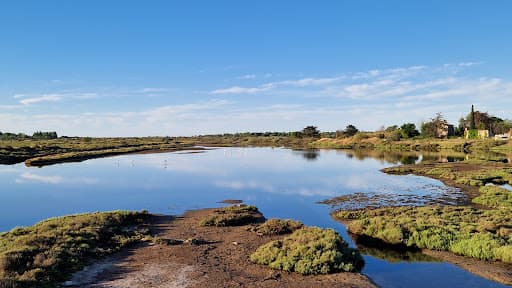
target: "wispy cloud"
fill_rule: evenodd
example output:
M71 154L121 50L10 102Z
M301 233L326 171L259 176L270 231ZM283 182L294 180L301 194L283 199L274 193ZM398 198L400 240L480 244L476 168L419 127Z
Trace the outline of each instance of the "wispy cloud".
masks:
M32 105L37 103L46 102L56 102L62 100L62 98L60 95L50 94L48 95L44 95L39 97L29 98L25 98L19 101L22 105Z
M92 99L96 99L99 94L90 92L86 93L78 93L66 92L64 93L40 94L16 94L12 97L18 100L21 105L28 106L41 103L48 102L59 102L68 99L85 100Z
M294 80L289 80L274 82L265 83L261 85L254 87L246 87L234 86L226 88L213 90L209 93L214 95L223 94L252 94L264 92L273 90L282 87L303 87L320 86L336 82L344 78L343 75L339 77L325 78L305 78Z
M223 94L253 94L270 90L273 86L266 84L268 85L264 85L257 87L245 87L235 86L223 89L217 89L210 92L210 94L216 95Z
M506 107L512 106L512 81L504 78L490 77L466 70L475 69L481 64L475 61L435 66L416 66L386 69L374 69L366 71L319 77L305 77L264 82L250 87L235 86L194 94L198 99L179 104L165 105L168 96L163 97L154 105L144 97L157 93L167 93L165 88L114 89L82 93L59 93L64 106L79 95L98 98L91 107L91 111L80 111L71 113L39 114L12 113L6 108L0 115L0 123L9 123L9 130L30 133L36 130L56 130L62 135L104 136L161 135L192 135L216 133L255 131L288 131L299 130L308 125L315 125L325 131L341 130L348 124L353 124L364 130L378 129L379 127L411 122L418 124L430 118L437 112L442 112L452 124L465 114L472 103L480 110L489 112L501 118L512 118ZM144 104L139 106L130 105L119 108L111 106L102 113L96 107L106 96L130 95ZM25 95L16 95L17 102L27 100L33 104L37 94ZM235 97L243 94L254 95L259 97ZM226 94L229 100L217 99Z
M252 79L256 79L257 76L254 74L247 74L245 75L244 75L237 77L237 79L248 80Z

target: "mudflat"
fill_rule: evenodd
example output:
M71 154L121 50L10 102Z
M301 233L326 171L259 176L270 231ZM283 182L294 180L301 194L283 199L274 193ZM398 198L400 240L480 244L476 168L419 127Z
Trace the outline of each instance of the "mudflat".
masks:
M83 271L76 273L66 286L85 287L215 287L377 287L365 276L358 273L338 273L327 275L315 275L307 276L276 270L250 262L249 257L258 247L270 241L282 238L286 236L261 236L249 230L250 226L222 227L204 227L199 224L203 219L210 215L214 209L203 209L205 210L190 211L179 217L155 216L151 228L156 237L167 241L153 241L160 244L146 243L133 247L88 267Z

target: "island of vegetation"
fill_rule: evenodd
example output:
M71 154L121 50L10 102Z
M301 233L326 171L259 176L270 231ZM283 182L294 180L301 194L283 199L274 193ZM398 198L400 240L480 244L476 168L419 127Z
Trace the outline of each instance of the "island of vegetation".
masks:
M309 287L345 284L352 287L375 287L366 277L358 273L364 265L361 255L356 249L349 248L346 242L334 230L308 227L297 221L276 219L266 220L255 206L237 205L220 208L190 211L181 217L174 217L138 212L118 211L75 215L48 219L31 227L19 228L0 234L0 287L35 287L80 286L100 284L127 287L146 287L155 281L169 285L193 287L219 287L235 282L243 285L265 287ZM115 277L122 272L124 277ZM300 275L310 275L307 279Z

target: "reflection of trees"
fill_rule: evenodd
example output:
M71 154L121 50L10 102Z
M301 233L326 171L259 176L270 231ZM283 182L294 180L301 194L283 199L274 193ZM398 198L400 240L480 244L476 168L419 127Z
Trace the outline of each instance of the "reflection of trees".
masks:
M304 150L294 150L293 149L294 153L299 154L305 159L308 161L315 161L319 156L320 155L319 150L315 149L308 149Z
M313 161L317 159L319 157L319 153L318 150L304 150L302 154L303 158L309 161Z
M368 158L375 159L394 164L415 164L421 157L421 161L444 162L453 162L465 160L466 154L459 152L444 151L442 152L430 152L408 151L388 151L368 150L364 150L345 150L344 153L350 158L355 158L359 160L364 160Z

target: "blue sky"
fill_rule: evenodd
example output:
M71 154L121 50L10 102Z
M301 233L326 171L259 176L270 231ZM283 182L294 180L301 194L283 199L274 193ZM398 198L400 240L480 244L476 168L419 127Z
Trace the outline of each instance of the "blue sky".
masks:
M298 130L307 125L316 125L323 131L341 129L351 123L364 130L374 130L384 126L408 122L419 123L441 112L453 123L466 114L473 103L477 109L511 119L512 93L512 30L512 1L216 1L13 1L0 1L0 131L31 133L36 130L55 130L64 135L104 136L188 135L225 132Z

